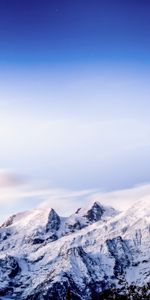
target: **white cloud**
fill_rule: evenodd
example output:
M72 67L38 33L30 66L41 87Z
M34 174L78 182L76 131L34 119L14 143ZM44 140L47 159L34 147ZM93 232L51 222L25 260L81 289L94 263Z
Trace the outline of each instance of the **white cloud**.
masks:
M0 173L0 208L1 213L0 217L1 223L7 217L12 214L19 211L33 208L37 206L48 208L50 209L52 207L61 215L66 216L74 212L78 208L87 204L91 202L98 201L106 205L110 205L119 210L125 210L135 202L141 199L144 199L150 195L150 184L147 184L133 187L133 188L108 192L103 192L96 190L87 190L73 191L62 189L56 189L52 188L46 183L36 183L25 181L20 180L18 175L1 170Z
M90 201L99 201L104 204L113 206L115 208L122 211L127 209L134 203L139 200L143 200L143 202L145 198L150 197L150 184L146 184L144 185L140 185L127 189L118 190L110 192L102 193L98 193L90 197Z
M0 189L4 189L17 187L25 184L26 182L25 178L22 177L24 176L20 176L14 173L7 169L0 169Z

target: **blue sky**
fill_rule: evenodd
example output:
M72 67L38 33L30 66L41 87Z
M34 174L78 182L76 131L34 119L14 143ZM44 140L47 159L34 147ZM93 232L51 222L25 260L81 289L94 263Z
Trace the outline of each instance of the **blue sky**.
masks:
M21 1L17 0L11 1L2 0L0 4L0 26L1 30L0 49L0 62L4 63L24 64L28 64L30 68L32 64L38 65L42 63L48 64L60 64L67 63L71 64L75 63L79 64L101 61L120 61L124 60L127 62L149 61L149 51L150 41L149 32L150 28L149 15L150 5L148 0L138 1L101 0L87 1L80 0L74 1L69 0L63 1L58 0L54 1L44 0Z
M57 1L39 0L33 1L1 0L0 5L0 132L1 150L0 159L1 179L2 183L7 181L12 173L37 185L53 188L76 190L96 189L106 191L129 188L135 185L150 183L150 144L149 140L150 132L149 112L150 108L150 18L150 4L149 0L137 1L95 1ZM36 204L34 196L29 202L13 205L13 209L24 209ZM12 211L11 204L8 208L8 213Z

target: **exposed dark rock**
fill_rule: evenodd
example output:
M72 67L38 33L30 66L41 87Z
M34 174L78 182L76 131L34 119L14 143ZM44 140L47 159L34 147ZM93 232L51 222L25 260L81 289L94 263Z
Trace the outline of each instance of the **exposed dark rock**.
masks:
M7 271L8 276L11 278L15 277L21 270L17 261L14 257L8 256L4 259L0 259L0 266L4 273L5 272Z
M104 212L104 208L96 202L95 202L90 210L88 210L86 215L84 216L91 222L95 222L101 220L101 218Z
M42 244L44 241L45 240L40 238L36 237L38 238L35 237L32 241L33 244Z
M129 249L128 249L126 244L120 236L117 237L106 241L107 246L111 255L115 258L115 262L114 273L117 277L123 274L124 269L130 265L129 254Z
M46 225L46 232L51 231L51 232L56 231L59 229L61 221L60 222L60 218L59 215L54 211L56 210L52 209L51 210L48 217L48 221Z

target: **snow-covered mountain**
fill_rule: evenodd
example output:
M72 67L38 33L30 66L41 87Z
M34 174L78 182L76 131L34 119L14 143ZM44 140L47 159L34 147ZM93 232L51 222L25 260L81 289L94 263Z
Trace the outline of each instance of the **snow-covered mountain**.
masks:
M70 299L76 300L113 299L150 299L150 203L150 199L148 198L137 203L125 212L119 212L112 208L104 206L97 202L88 207L78 209L74 214L67 218L61 217L52 209L42 208L14 215L7 220L0 228L0 299L32 300L53 299L63 300Z

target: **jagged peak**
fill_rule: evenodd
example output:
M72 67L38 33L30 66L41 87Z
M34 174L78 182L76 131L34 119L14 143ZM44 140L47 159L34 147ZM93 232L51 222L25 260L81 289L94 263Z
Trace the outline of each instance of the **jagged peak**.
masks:
M59 216L53 208L51 208L51 209L48 216L48 220L46 226L46 231L52 230L50 231L57 230L58 230L60 226L61 221Z
M118 213L118 211L114 209L115 208L109 206L105 206L101 203L99 201L95 201L91 203L90 203L87 205L83 207L78 209L75 214L80 216L87 217L88 213L93 213L91 212L99 213L102 217L103 213L106 217L106 215L110 216L113 215L113 216Z
M49 216L53 216L52 217L56 215L58 216L58 214L52 207L49 212Z
M91 209L95 207L99 207L103 208L103 206L100 202L96 201L92 202L91 202L86 205L83 206L77 209L76 214L84 214L82 213L86 212Z
M75 232L87 226L96 222L101 221L103 222L107 220L108 218L113 217L119 213L113 208L112 208L105 206L99 202L97 201L94 202L88 204L88 205L78 209L78 210L67 219L66 224L67 231Z
M98 202L94 202L90 209L88 209L86 214L84 216L91 222L95 222L101 220L103 213L104 215L105 210L103 206L99 203Z

